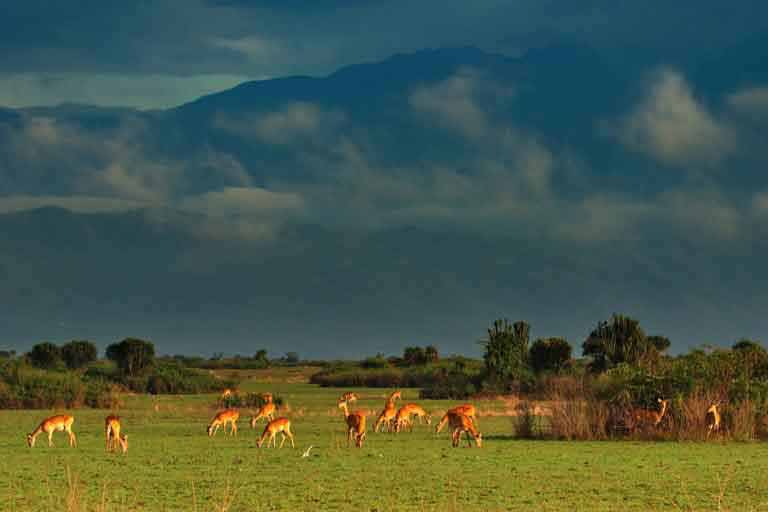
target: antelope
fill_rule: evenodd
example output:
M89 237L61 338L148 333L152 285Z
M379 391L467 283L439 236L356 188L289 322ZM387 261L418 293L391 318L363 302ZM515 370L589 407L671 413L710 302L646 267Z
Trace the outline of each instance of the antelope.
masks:
M281 417L269 422L266 426L257 444L258 448L261 448L265 440L269 438L267 442L267 448L271 444L275 447L277 447L276 440L276 436L279 432L282 436L280 446L281 449L286 439L286 438L290 439L292 448L295 448L293 435L290 429L291 421L287 418Z
M115 415L110 415L105 418L105 426L106 448L107 451L115 451L119 442L123 455L128 451L128 442L127 435L121 434L121 427L120 418Z
M339 399L339 403L344 402L345 402L349 403L357 401L360 397L355 393L351 392L347 392L342 395Z
M461 434L466 432L467 443L471 448L471 438L474 438L476 444L479 449L482 445L482 434L478 432L472 420L463 414L458 413L456 414L450 414L448 419L452 433L452 447L458 447L460 442Z
M354 439L356 447L361 448L366 434L366 417L364 413L357 411L350 413L348 409L348 405L346 401L340 401L338 407L343 409L345 420L348 428L347 431L347 439L348 445Z
M413 403L409 403L399 409L396 414L394 422L395 424L395 431L398 432L406 426L410 426L411 432L413 428L413 423L411 417L415 416L419 418L419 422L421 425L423 417L429 426L431 423L431 417L423 408L418 405Z
M71 428L74 421L74 417L70 415L55 415L42 421L36 429L31 433L27 434L27 443L30 448L34 447L37 436L45 432L48 436L48 446L53 447L52 435L56 431L64 431L68 434L70 447L76 447L76 437Z
M387 430L391 432L393 423L396 415L395 401L401 398L401 391L395 391L387 398L384 409L380 414L375 425L374 432L378 432L379 428L383 425L387 425Z
M229 398L233 396L234 394L233 390L229 388L225 388L222 393L221 396L221 400L224 400Z
M220 426L224 426L224 431L226 434L226 427L227 423L231 424L230 435L237 435L237 421L239 418L239 411L236 409L227 409L218 413L217 413L207 428L207 433L209 437L214 436L218 430Z
M267 420L268 422L274 420L276 408L275 404L271 400L271 394L270 397L270 401L264 404L250 420L250 425L252 429L256 428L256 424L258 420L263 418Z
M717 403L710 406L706 413L705 419L707 427L707 440L713 432L715 433L719 432L721 423L721 418L720 414L718 410L718 403Z
M632 417L634 421L634 427L648 425L656 427L660 424L668 408L669 400L663 400L659 397L658 401L661 405L660 411L657 411L645 409L635 409L632 414Z
M391 432L396 417L397 411L393 403L387 402L384 409L380 414L375 424L374 432L378 432L380 427L386 426L387 430Z
M436 434L439 434L444 427L448 424L450 414L462 414L471 419L476 427L477 425L476 410L474 405L470 404L463 404L450 409L442 417L436 428Z

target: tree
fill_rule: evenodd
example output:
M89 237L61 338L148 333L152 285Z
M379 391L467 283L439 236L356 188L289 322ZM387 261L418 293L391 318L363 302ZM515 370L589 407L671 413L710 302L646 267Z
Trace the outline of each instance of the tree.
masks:
M122 372L128 376L134 376L138 375L147 368L153 365L155 353L154 343L134 338L127 338L120 342L109 345L106 350L106 354L107 358L115 362Z
M267 350L263 349L259 349L255 354L253 358L257 361L264 362L268 362L268 355Z
M404 363L408 366L414 366L421 365L425 364L426 360L425 352L422 347L415 346L405 347L403 354L403 359Z
M540 373L544 371L560 372L567 364L571 357L572 351L572 347L564 338L556 338L540 339L536 340L531 346L529 353L531 366L535 373Z
M633 366L646 366L654 363L659 359L659 355L669 347L669 339L659 336L647 337L637 320L615 313L610 320L599 322L597 326L590 334L582 346L583 355L592 358L589 368L594 372L601 372L607 369L623 363Z
M287 352L285 356L285 360L287 363L294 364L299 363L300 359L299 354L296 352Z
M32 350L28 354L28 358L31 364L39 368L48 369L56 367L61 360L61 351L59 347L54 344L47 342L43 342L33 346Z
M491 380L500 381L522 378L528 368L528 348L530 325L520 320L511 325L507 319L497 319L488 330L488 338L482 342L485 347L484 360L486 372Z
M73 340L61 347L61 356L68 368L73 369L78 369L83 367L96 360L98 354L96 346L92 343L88 341Z
M439 361L439 354L437 349L434 345L430 345L424 348L425 362L428 363L435 363Z

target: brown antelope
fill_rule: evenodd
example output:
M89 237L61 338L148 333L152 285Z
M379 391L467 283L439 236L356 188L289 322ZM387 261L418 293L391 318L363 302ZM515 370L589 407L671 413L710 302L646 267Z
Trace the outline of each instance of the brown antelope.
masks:
M378 418L375 425L374 432L377 432L382 425L386 426L387 431L392 431L395 417L397 412L395 405L395 401L401 398L401 391L395 391L390 394L386 401L385 406Z
M384 426L388 432L392 432L394 423L397 413L397 409L393 403L387 402L385 405L385 407L378 417L375 425L374 432L378 432L380 427Z
M67 433L69 437L69 444L72 448L76 446L76 437L71 428L74 421L74 417L70 415L55 415L42 421L36 429L27 435L27 443L30 448L34 447L37 436L45 432L48 436L48 446L53 447L52 435L56 431L63 431Z
M394 421L395 427L395 431L398 432L407 426L408 426L412 432L413 426L413 422L412 417L414 416L418 417L420 425L424 421L421 419L426 419L427 426L431 424L431 416L423 408L418 405L413 403L409 403L400 408L397 412Z
M290 429L291 421L287 418L281 417L269 422L266 426L257 444L258 448L260 448L268 437L267 447L269 447L271 443L274 447L277 447L276 440L276 436L279 432L282 436L280 446L281 449L287 437L290 440L292 448L295 448L294 441L294 437Z
M359 397L356 393L350 392L349 392L342 394L338 401L339 403L344 402L351 403L356 401L360 398Z
M343 409L345 419L347 426L347 438L348 444L354 439L356 447L361 448L366 434L366 417L364 413L357 411L350 413L348 409L348 405L346 401L340 401L338 406Z
M229 388L225 388L222 393L221 396L221 400L224 400L232 397L234 394L233 390Z
M117 444L120 444L123 455L128 451L128 436L121 433L121 427L120 418L115 415L110 415L105 418L105 421L106 451L115 451L117 448Z
M713 432L718 433L720 429L721 423L721 417L718 408L719 403L715 403L707 410L705 418L706 423L707 427L707 440Z
M209 437L214 436L218 430L222 425L226 434L226 426L228 422L231 426L230 435L237 435L237 421L239 418L239 411L236 409L227 409L218 413L217 413L207 428L207 433Z
M448 410L441 419L436 428L436 434L439 434L444 427L448 424L450 414L462 414L472 420L477 428L477 416L475 406L471 404L463 404Z
M256 428L256 424L258 420L263 418L267 420L268 422L274 420L275 410L276 412L276 407L274 403L269 401L264 404L250 420L250 425L252 429Z
M476 444L479 449L482 445L482 434L479 433L471 419L462 414L449 414L449 423L452 434L452 447L458 447L460 442L461 434L466 432L467 442L471 448L471 438L474 438Z
M668 408L669 400L663 400L659 397L658 401L661 407L659 411L657 411L646 409L635 409L632 413L632 418L634 421L633 427L635 428L647 426L658 427L662 420Z

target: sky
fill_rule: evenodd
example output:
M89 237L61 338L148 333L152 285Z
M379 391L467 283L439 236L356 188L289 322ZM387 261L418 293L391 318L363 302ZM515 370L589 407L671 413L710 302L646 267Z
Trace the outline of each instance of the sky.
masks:
M293 349L312 357L359 357L378 352L395 353L412 344L435 344L446 353L480 354L477 341L496 316L529 320L535 336L566 336L577 348L598 321L617 311L638 317L649 333L668 335L676 352L706 343L728 345L740 337L765 339L768 294L762 287L768 225L768 154L761 139L768 122L768 5L757 1L618 2L605 0L425 1L317 0L162 0L147 2L30 0L5 4L0 21L0 246L0 345L20 350L39 340L93 339L102 347L128 334L153 339L164 353L251 353L263 347L277 354Z

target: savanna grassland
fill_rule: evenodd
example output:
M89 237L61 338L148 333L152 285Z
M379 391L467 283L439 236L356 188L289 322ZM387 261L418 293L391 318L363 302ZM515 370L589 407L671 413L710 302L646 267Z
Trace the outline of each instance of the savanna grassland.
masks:
M55 447L48 449L44 435L32 450L23 439L50 411L0 411L0 511L65 511L358 510L768 510L768 445L762 443L588 442L526 441L513 439L513 423L508 404L501 400L478 401L483 448L452 448L446 431L435 437L432 427L416 426L413 433L375 434L370 430L363 449L347 448L342 415L335 402L341 391L307 384L308 372L297 368L241 373L243 391L270 391L286 400L282 413L292 419L297 448L259 449L254 444L264 425L260 421L257 432L248 428L249 411L241 411L239 436L206 437L205 429L216 409L216 395L159 396L125 395L119 411L131 446L126 456L104 453L103 420L108 411L87 409L74 411L78 447L70 450L62 433L54 434ZM354 408L368 410L371 424L382 407L387 390L358 389L361 399ZM453 402L418 400L417 389L404 390L403 401L417 401L436 416ZM311 457L301 458L302 451L312 444Z

